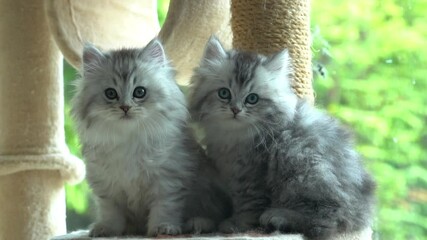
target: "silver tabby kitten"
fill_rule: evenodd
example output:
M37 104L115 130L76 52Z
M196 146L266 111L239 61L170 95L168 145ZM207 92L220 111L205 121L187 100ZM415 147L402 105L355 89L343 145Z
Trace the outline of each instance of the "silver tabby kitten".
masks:
M354 149L350 134L335 119L316 109L304 100L298 99L290 86L290 77L291 69L287 50L270 57L239 51L225 51L218 40L212 37L207 44L204 56L192 79L192 92L190 98L190 110L194 119L198 121L205 133L205 141L208 156L213 159L220 172L222 182L227 187L233 202L233 215L219 225L220 231L227 232L239 232L261 226L268 230L279 230L285 232L297 232L314 239L324 239L338 232L360 230L371 223L375 183L364 169L358 155Z
M161 43L155 39L142 49L125 49L107 52L102 52L93 46L86 46L84 50L82 76L77 82L77 91L74 97L72 111L83 146L83 154L87 164L87 178L95 196L98 206L98 218L91 228L89 236L116 236L124 234L146 234L150 236L161 234L175 235L181 233L183 227L188 230L199 231L212 231L216 223L225 217L227 204L225 196L214 182L209 181L208 177L213 177L215 173L209 167L202 151L195 141L187 124L189 115L186 107L185 98L175 82L174 77L175 73L167 60ZM187 225L183 226L183 221L187 221Z

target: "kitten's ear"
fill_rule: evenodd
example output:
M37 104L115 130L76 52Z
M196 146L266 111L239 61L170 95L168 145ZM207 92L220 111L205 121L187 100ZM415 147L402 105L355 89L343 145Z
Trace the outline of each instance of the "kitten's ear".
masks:
M203 60L214 61L218 61L226 57L227 56L226 52L223 47L219 40L214 36L211 36L207 43L205 48Z
M283 72L283 71L287 72L291 72L291 61L288 50L286 49L285 49L269 57L263 64L268 71L272 72Z
M90 43L85 43L83 51L83 63L84 67L86 67L90 65L96 65L100 63L105 57L105 56L100 50Z
M158 38L155 38L149 42L143 50L142 53L142 57L145 59L149 59L156 63L164 65L167 61L164 49L162 44Z

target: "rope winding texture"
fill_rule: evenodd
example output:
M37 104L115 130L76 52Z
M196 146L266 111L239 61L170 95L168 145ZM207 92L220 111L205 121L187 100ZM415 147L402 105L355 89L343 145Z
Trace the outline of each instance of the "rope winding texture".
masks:
M310 46L311 41L310 34L310 0L231 0L231 10L232 16L231 25L233 33L233 47L240 50L256 52L267 55L277 52L288 47L292 60L294 70L293 81L292 85L298 96L302 98L307 98L309 101L314 102L314 97L312 85L311 51Z

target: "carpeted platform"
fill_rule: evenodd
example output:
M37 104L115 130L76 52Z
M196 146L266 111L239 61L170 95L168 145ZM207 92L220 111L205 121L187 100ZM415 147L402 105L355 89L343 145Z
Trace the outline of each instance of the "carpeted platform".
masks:
M149 238L134 236L114 238L92 238L88 237L88 230L80 230L64 235L55 237L50 240L92 240L90 239L105 240L110 239L119 240L123 239L130 240L157 239L195 239L208 240L213 239L217 240L219 239L242 240L304 240L303 236L298 234L281 234L277 232L270 234L262 234L254 232L243 234L216 235L215 234L195 235L182 235L173 237L169 236L159 236L156 238ZM372 233L371 229L366 229L360 232L354 233L348 233L339 235L332 238L329 240L370 240Z

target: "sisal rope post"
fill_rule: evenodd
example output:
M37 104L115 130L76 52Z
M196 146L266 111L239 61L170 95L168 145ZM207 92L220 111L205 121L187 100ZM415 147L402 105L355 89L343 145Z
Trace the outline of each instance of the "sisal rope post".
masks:
M293 87L297 95L302 98L305 98L314 103L314 95L311 81L312 77L310 40L310 0L305 0L232 0L231 5L231 26L233 34L233 47L240 50L256 52L267 55L277 52L288 47L292 60L292 65L294 69L293 80Z

